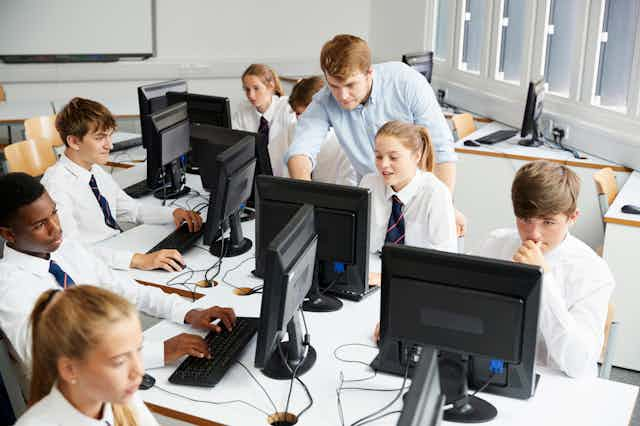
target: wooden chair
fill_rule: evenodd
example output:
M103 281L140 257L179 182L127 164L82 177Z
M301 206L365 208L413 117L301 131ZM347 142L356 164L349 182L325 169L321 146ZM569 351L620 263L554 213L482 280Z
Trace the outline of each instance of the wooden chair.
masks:
M50 116L43 116L35 117L25 120L24 124L25 130L25 135L27 139L41 139L48 140L53 147L57 147L64 144L55 126L56 115L52 115Z
M57 160L54 150L48 140L26 140L9 145L4 149L4 153L7 163L10 172L23 172L34 176L40 176L45 172L47 168L54 164Z
M0 102L5 102L6 100L6 95L3 87L0 83Z
M461 114L457 114L452 116L453 127L457 135L457 139L461 139L474 132L476 129L473 116L468 113L463 113Z
M607 316L605 324L604 339L600 360L599 377L609 379L611 371L613 358L616 346L618 322L614 320L615 309L612 303L609 303Z

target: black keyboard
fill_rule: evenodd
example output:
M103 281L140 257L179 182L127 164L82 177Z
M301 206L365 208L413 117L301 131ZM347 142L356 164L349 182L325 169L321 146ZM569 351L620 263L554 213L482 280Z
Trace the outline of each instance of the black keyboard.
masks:
M189 232L188 225L184 223L168 235L151 249L146 253L149 253L164 249L173 249L177 250L181 253L183 253L193 246L199 238L203 235L205 224L203 223L199 231L193 232Z
M516 135L519 132L516 130L500 130L476 139L475 140L480 143L487 144L492 144L506 140Z
M236 361L244 349L257 331L259 318L243 317L237 317L235 325L232 332L228 332L220 322L221 333L209 332L205 338L212 355L211 359L190 356L182 362L170 377L169 381L174 384L209 387L214 387L223 377L227 371Z
M146 180L143 180L125 188L124 187L124 192L133 198L139 198L146 195L151 193L152 191L147 187Z

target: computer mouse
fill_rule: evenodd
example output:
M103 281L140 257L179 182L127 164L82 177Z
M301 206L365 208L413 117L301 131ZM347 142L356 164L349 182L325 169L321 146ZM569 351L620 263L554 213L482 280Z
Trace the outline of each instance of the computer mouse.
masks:
M640 214L640 207L635 205L628 204L622 206L621 210L623 213L632 214Z
M149 389L154 386L155 382L155 378L154 377L150 375L145 373L142 378L142 380L139 386L140 391L141 390L145 390Z
M473 140L466 140L462 143L466 146L472 146L476 147L481 145L477 142Z

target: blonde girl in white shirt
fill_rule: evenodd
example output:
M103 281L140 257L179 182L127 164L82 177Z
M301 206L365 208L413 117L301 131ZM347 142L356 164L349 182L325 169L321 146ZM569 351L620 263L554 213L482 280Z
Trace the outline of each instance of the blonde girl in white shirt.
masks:
M29 409L17 422L16 426L47 425L63 425L67 426L96 425L127 426L148 425L157 426L157 422L136 393L144 372L140 352L143 343L141 327L134 307L121 297L101 288L85 285L71 287L65 290L50 290L42 294L36 303L31 315L33 346L33 359Z
M234 129L260 133L268 142L268 149L272 168L274 176L285 176L287 168L284 159L287 148L283 136L288 130L289 123L295 116L290 109L281 83L277 73L271 68L264 64L251 64L242 75L242 85L247 101L240 104L233 117L232 124Z
M380 250L386 242L453 252L457 252L457 241L454 209L451 195L447 187L432 173L434 165L434 154L428 130L423 127L398 121L391 121L383 125L376 134L375 145L375 156L378 173L370 174L363 177L360 186L370 189L372 193L371 236L371 250L375 252Z

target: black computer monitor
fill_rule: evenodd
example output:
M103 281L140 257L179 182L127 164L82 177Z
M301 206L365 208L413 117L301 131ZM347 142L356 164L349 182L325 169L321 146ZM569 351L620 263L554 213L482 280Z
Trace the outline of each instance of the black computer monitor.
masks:
M143 146L147 149L152 139L154 130L150 119L150 114L166 109L170 105L166 94L169 92L187 92L187 83L183 80L173 80L155 83L138 87L137 91L138 97L140 122ZM161 169L151 169L147 166L147 186L151 189L159 188L161 184L160 177L162 173Z
M468 385L505 396L527 398L533 395L536 383L534 368L538 319L542 277L541 269L533 266L498 260L398 245L384 245L382 253L382 291L380 325L381 333L380 352L372 364L373 369L402 375L412 365L424 344L440 349L439 369L442 388L447 400L453 407L445 412L444 420L481 422L494 418L497 412L495 407L483 400L468 395Z
M444 396L441 391L438 368L438 352L434 347L425 346L422 351L419 362L415 368L411 381L411 386L408 392L403 396L404 402L402 411L396 426L440 426L442 419L442 411L444 400Z
M172 104L183 102L187 102L189 119L193 127L203 124L207 124L220 127L231 128L231 112L229 98L216 96L190 93L182 91L167 92L167 103Z
M190 127L187 115L187 103L181 103L170 106L163 110L148 115L152 130L150 139L147 146L147 176L159 171L157 185L154 186L154 195L160 199L176 198L189 193L189 188L185 186L185 155L189 150Z
M313 206L303 205L266 247L265 254L268 262L265 274L255 359L255 367L261 369L266 376L276 379L290 379L295 371L296 377L306 373L316 361L316 352L309 342L308 330L302 328L300 307L312 284L315 262L318 237L316 232ZM286 332L289 341L281 342Z
M430 84L432 76L433 60L433 51L427 51L425 52L420 52L404 54L401 61L410 66L421 74L426 78Z
M239 213L250 194L255 170L255 142L252 137L247 136L221 153L216 156L217 183L214 191L210 192L209 204L204 232L204 243L210 245L210 252L219 257L233 257L244 253L251 249L252 241L243 237ZM220 230L228 219L230 227L230 237L217 239L221 234Z
M312 204L315 208L317 227L319 237L318 250L318 260L314 276L314 285L304 306L304 310L325 312L340 309L342 304L340 300L327 296L330 294L353 300L359 300L377 287L370 287L368 282L369 256L369 230L370 194L368 189L316 182L297 180L263 175L256 178L256 269L253 274L262 277L267 265L265 249L267 245L297 211L302 204Z
M546 82L542 79L536 82L530 82L525 106L520 134L522 138L519 142L520 145L537 147L543 144L543 141L539 124L543 109L543 101L546 90Z

